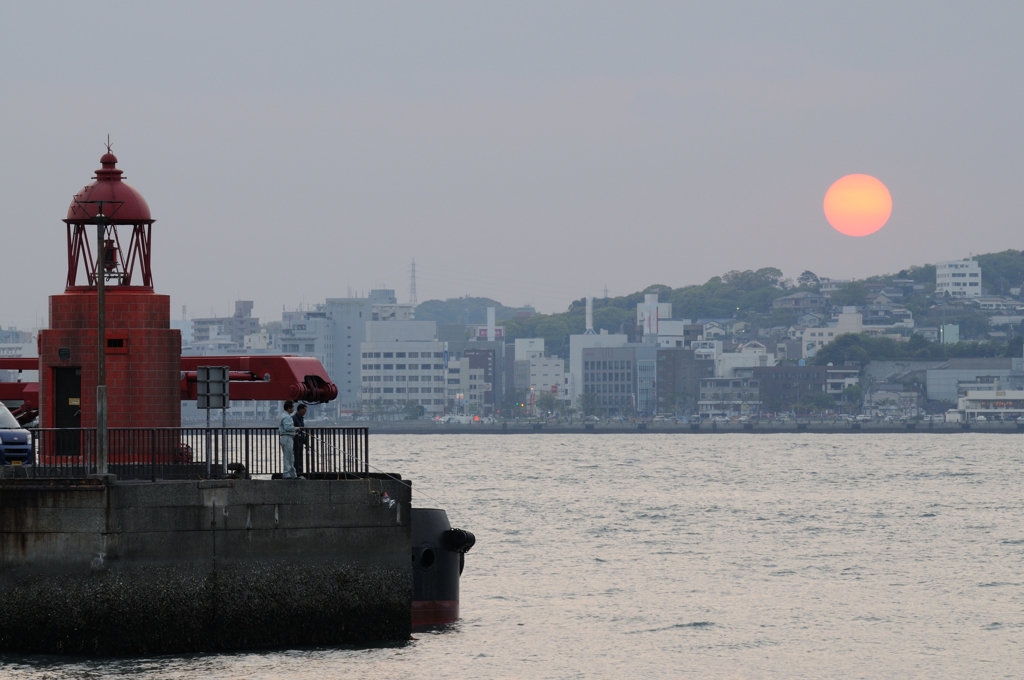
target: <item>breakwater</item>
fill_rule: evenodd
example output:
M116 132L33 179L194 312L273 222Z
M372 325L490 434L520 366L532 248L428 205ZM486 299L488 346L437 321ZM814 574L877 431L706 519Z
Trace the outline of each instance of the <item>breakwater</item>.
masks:
M408 639L411 623L410 486L393 479L302 480L221 480L136 483L99 479L0 479L0 578L4 595L0 600L0 651L97 655L130 655L336 644ZM396 503L380 502L384 492Z

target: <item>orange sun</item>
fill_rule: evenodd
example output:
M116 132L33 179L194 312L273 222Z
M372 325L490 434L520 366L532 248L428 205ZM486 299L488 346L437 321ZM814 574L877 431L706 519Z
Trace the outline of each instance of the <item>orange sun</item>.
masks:
M829 223L838 231L849 236L865 236L880 230L889 219L892 209L892 200L889 191L883 183L874 177L863 174L851 174L838 179L828 190L824 199L824 213Z

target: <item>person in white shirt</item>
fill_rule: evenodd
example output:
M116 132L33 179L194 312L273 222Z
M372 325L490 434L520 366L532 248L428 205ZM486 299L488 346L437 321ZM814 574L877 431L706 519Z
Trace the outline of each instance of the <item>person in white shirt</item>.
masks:
M293 421L292 414L294 407L294 403L291 399L284 402L283 407L285 414L280 420L279 425L279 432L280 444L283 460L283 472L282 477L285 479L295 479L297 475L294 465L294 439L297 429Z

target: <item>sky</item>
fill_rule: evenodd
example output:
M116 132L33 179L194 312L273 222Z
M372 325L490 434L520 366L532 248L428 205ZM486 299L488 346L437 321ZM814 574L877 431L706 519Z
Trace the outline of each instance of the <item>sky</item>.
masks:
M408 300L410 262L416 258L419 301L470 294L555 313L584 295L624 295L653 284L694 285L727 271L775 266L794 279L805 269L836 279L894 272L911 265L1024 246L1020 221L1024 172L1024 52L1022 3L660 3L588 2L4 3L0 7L0 285L0 326L46 325L48 296L62 291L67 269L64 217L72 196L92 178L109 133L126 180L146 197L154 217L155 290L171 296L172 318L230 314L236 299L252 299L262 320L280 319L280 311L386 286ZM840 235L823 218L822 198L833 181L851 172L877 176L892 193L893 214L883 230L862 239Z

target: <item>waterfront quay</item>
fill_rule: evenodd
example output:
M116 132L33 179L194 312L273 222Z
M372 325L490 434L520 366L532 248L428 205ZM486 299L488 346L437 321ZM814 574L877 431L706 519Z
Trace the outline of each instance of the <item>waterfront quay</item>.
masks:
M111 428L109 474L99 473L95 430L35 432L29 464L0 467L0 609L0 652L111 656L225 651L284 646L334 645L408 639L411 628L411 484L396 474L370 473L364 428L310 429L309 439L323 447L305 455L305 480L281 479L280 456L269 453L277 431L253 428L205 430L191 429Z

